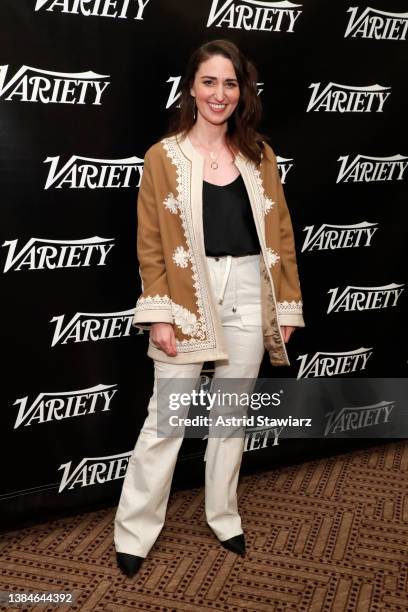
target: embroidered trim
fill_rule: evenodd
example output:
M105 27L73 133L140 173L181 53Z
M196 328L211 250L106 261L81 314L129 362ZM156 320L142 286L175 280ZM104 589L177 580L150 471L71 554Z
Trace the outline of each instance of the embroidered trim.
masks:
M269 247L267 247L268 266L270 267L276 264L280 259L280 257L276 251Z
M189 251L185 250L183 246L178 246L175 250L172 256L172 258L175 263L178 267L185 268L189 265L188 264L191 254Z
M267 215L275 204L275 202L270 199L271 198L265 197L264 200L264 214Z
M173 193L170 192L167 197L163 202L164 206L172 213L177 215L178 211L179 204Z
M202 327L201 322L197 320L197 316L186 308L172 301L172 314L176 325L181 328L182 333L188 335L201 339L205 337ZM176 340L176 345L181 343Z
M175 136L164 138L161 142L171 163L176 167L177 175L177 205L188 251L193 255L194 234L191 213L191 162L185 158L180 149ZM205 282L205 273L197 264L196 258L190 254L190 261L192 272L192 278L198 313L197 325L194 337L180 341L176 340L176 344L181 352L188 352L192 350L214 348L216 344L214 329L211 324L210 311L210 305L203 290L205 288L210 291Z
M168 295L161 296L157 294L156 296L145 296L147 297L142 296L137 300L136 309L139 310L149 310L153 308L156 309L162 309L164 310L171 309L171 300Z
M170 310L175 323L181 330L184 334L189 335L195 338L201 339L205 338L205 334L202 328L201 322L197 320L197 318L195 314L184 307L172 301L167 295L161 296L157 294L156 296L141 296L137 302L135 311L147 311L153 309ZM176 344L183 344L190 342L185 340L179 342L176 338Z
M259 168L255 164L250 162L250 174L252 175L252 182L256 184L256 188L255 185L253 190L255 197L257 209L258 218L261 219L265 213L265 202L266 198ZM265 239L265 228L263 223L260 224L263 238ZM255 174L255 179L253 176Z
M265 233L265 223L259 223L260 227L262 239L261 245L263 257L263 266L268 277L268 287L270 291L276 314L278 314L278 307L275 293L275 289L271 271L271 259L270 255L274 253L273 249L267 246L267 241ZM258 210L258 218L262 220L262 214L264 211L264 202L266 197L260 170L251 162L249 174L256 203ZM271 358L271 362L275 365L290 364L285 344L282 337L276 320L274 319L273 325L277 333L276 338L276 343L273 348L274 353L282 354L282 363L280 363L280 357Z
M280 302L277 303L278 307L278 310L280 314L302 314L302 305L303 307L302 301L297 301L293 300L290 302L286 301Z

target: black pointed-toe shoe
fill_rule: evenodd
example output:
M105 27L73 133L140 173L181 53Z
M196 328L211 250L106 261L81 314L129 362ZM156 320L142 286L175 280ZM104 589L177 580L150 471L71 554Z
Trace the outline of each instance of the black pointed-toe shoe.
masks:
M126 553L117 552L116 555L117 560L117 564L121 571L129 577L133 577L139 570L145 558Z
M245 548L245 544L244 533L238 535L224 541L220 541L223 547L237 554L244 556L246 551Z

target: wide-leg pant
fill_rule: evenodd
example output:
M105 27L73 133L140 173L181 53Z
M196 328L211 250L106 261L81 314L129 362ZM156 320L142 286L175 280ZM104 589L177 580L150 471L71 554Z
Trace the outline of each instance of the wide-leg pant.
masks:
M154 385L148 408L148 413L129 462L114 523L114 540L116 551L146 557L163 527L173 474L182 438L157 438L157 379L185 379L190 391L196 387L194 383L200 375L203 363L181 364L175 365L154 360ZM257 379L264 352L261 315L259 255L241 257L207 258L213 291L217 302L226 342L229 359L215 361L214 378ZM237 487L244 446L244 436L223 438L210 436L207 442L205 476L205 511L207 523L221 541L243 533L237 502ZM179 409L177 415L181 417L187 417L189 406Z

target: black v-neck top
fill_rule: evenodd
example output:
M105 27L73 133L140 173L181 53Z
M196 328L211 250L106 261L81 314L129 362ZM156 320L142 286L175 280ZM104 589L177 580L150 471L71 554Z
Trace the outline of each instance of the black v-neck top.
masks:
M260 254L260 246L250 203L244 182L240 174L234 181L226 185L221 186L203 181L203 222L205 251L207 256L222 256L227 255L240 256Z

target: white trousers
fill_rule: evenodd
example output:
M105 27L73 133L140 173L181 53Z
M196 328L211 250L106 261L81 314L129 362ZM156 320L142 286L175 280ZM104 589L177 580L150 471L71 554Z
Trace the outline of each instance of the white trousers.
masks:
M171 484L178 454L183 438L179 437L157 438L157 379L187 378L186 384L198 380L204 363L180 364L170 364L154 360L154 385L148 408L148 413L129 462L114 523L114 540L116 551L146 557L154 544L164 524ZM261 316L260 255L242 257L207 258L213 291L217 302L226 342L229 359L215 361L214 378L257 378L264 351ZM237 486L245 441L243 437L209 437L207 441L205 475L205 513L207 522L219 540L226 540L243 532L237 501ZM186 417L189 409L187 405L176 412L179 417ZM197 387L191 384L191 390Z

